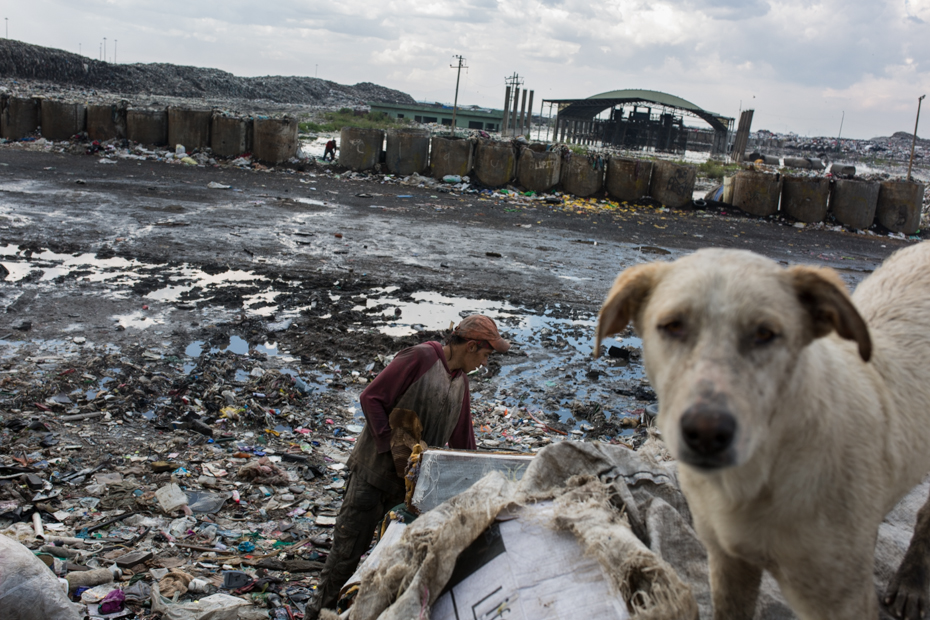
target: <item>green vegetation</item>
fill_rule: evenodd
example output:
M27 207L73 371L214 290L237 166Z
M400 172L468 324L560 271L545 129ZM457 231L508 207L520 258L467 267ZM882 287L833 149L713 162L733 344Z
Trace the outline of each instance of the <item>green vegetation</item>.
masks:
M345 127L367 128L374 129L387 129L403 127L409 124L409 119L396 119L383 112L368 113L356 115L352 109L343 108L335 112L324 112L319 122L309 121L299 123L299 131L303 133L313 133L338 131Z
M711 179L722 179L727 175L738 171L741 167L737 164L725 164L722 162L714 160L707 160L697 166L698 175L704 177Z

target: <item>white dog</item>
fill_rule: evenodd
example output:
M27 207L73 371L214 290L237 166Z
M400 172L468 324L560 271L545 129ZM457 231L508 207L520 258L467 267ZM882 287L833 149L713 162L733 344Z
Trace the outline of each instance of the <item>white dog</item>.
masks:
M877 619L878 605L873 584L873 559L878 527L884 516L930 469L930 244L920 244L898 252L859 286L851 299L835 271L799 266L787 269L751 252L707 249L671 263L652 263L629 268L618 276L600 313L596 341L623 330L631 320L643 341L645 369L660 399L659 427L669 449L680 463L680 482L693 513L696 530L707 549L716 620L751 619L763 570L771 571L792 608L802 619ZM896 615L917 619L927 611L930 545L930 502L921 509L910 549L887 592L886 601Z

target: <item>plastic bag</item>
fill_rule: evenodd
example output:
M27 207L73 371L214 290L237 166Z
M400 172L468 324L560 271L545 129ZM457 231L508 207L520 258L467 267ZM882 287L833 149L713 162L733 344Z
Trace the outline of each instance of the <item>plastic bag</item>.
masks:
M19 620L81 620L80 606L71 604L53 572L26 547L4 535L0 535L0 618L15 618Z
M248 602L237 597L221 593L214 594L193 602L175 603L161 595L157 584L153 587L152 598L152 611L163 614L164 620L238 620L240 608L251 606Z

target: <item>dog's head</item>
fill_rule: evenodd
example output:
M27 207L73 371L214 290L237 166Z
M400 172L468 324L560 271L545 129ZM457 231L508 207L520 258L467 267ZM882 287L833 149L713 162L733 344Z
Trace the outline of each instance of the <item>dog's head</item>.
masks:
M660 400L659 427L672 454L683 463L708 471L747 463L771 424L772 413L797 367L799 355L814 340L834 333L857 344L860 358L867 362L871 354L871 340L865 323L853 305L839 276L832 270L798 266L785 270L770 260L747 251L705 249L671 263L650 263L627 269L618 276L600 312L595 351L599 351L601 339L623 330L631 321L642 339L645 368Z

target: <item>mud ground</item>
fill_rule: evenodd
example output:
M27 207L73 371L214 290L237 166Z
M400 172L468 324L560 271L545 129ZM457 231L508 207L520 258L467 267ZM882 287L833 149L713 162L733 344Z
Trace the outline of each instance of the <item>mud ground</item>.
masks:
M66 346L72 356L95 347L167 360L169 370L183 379L207 353L245 356L310 380L350 409L361 387L403 346L434 337L464 314L480 310L495 317L516 346L474 381L490 407L527 407L573 428L593 410L616 414L637 410L654 399L638 363L638 340L630 334L609 343L614 355L590 360L596 311L614 277L622 269L644 261L672 259L702 247L748 248L785 264L804 263L834 267L852 287L896 249L912 242L883 236L795 226L788 221L749 217L725 205L672 211L648 203L611 210L537 202L523 203L398 184L379 175L360 180L313 162L296 169L256 170L124 160L104 166L94 157L8 148L0 149L0 261L6 272L0 291L0 335L8 371L23 356ZM229 189L208 189L211 182L229 185Z

